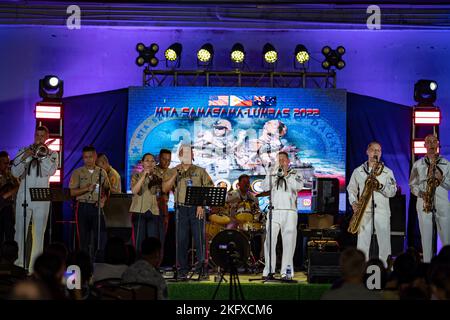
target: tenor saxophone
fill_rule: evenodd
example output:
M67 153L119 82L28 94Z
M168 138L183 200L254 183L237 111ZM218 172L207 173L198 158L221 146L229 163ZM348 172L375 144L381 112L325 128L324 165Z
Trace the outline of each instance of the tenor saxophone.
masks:
M433 207L433 203L435 195L435 191L437 187L440 183L438 179L435 176L436 169L437 165L437 159L435 156L431 161L429 166L428 168L427 177L427 181L426 190L422 196L423 200L423 211L427 213L433 212L432 211Z
M380 175L384 169L384 165L381 161L377 161L373 168L371 172L366 179L363 191L356 204L357 209L356 209L351 218L348 230L349 233L355 234L359 232L360 226L366 209L372 196L373 192L379 189L379 183L376 177Z

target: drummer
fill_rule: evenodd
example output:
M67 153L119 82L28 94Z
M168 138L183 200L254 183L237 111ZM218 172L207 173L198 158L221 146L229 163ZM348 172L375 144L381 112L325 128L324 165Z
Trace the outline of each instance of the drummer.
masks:
M242 206L249 207L252 214L259 214L258 200L256 198L250 191L250 178L247 174L242 174L238 179L237 189L233 190L228 193L226 202L230 207L230 211L232 222L226 227L229 229L236 229L239 224L235 217L238 212L242 212ZM254 220L255 218L257 218L255 215Z

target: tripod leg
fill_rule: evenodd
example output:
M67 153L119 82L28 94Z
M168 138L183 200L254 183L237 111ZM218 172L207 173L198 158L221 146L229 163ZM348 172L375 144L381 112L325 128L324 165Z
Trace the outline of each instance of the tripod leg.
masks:
M225 280L223 276L223 275L222 273L218 284L213 295L212 300L215 300L217 294L221 284L223 280Z
M240 282L238 275L236 275L236 277L237 281L240 294L240 298L243 300L245 300L242 288Z

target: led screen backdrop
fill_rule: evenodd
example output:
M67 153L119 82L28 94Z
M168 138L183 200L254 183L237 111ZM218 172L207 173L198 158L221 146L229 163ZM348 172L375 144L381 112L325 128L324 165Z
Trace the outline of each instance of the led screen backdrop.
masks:
M129 101L127 135L127 189L130 190L130 179L132 172L139 169L139 161L144 153L149 152L157 156L161 147L172 151L172 167L179 163L178 149L182 143L192 144L194 151L194 164L204 167L211 176L215 184L234 188L241 173L250 175L253 192L259 192L261 182L270 166L275 168L277 152L283 150L289 154L292 167L300 170L307 181L306 189L299 194L298 206L299 212L309 212L311 203L310 188L313 176L338 178L341 186L340 209L345 211L345 166L346 144L346 90L326 89L205 87L131 87L129 91ZM267 199L261 198L260 202L262 211L267 208Z

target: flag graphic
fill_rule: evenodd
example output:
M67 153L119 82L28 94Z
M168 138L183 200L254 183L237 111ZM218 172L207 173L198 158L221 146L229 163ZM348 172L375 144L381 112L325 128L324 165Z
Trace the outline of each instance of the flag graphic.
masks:
M218 96L209 96L208 106L228 106L229 102L229 97L225 95L225 96L220 95Z
M230 106L251 107L249 106L252 106L252 97L250 96L237 96L231 95L230 98Z
M253 100L254 105L262 107L275 106L276 106L277 102L277 100L275 96L255 96L254 95Z

